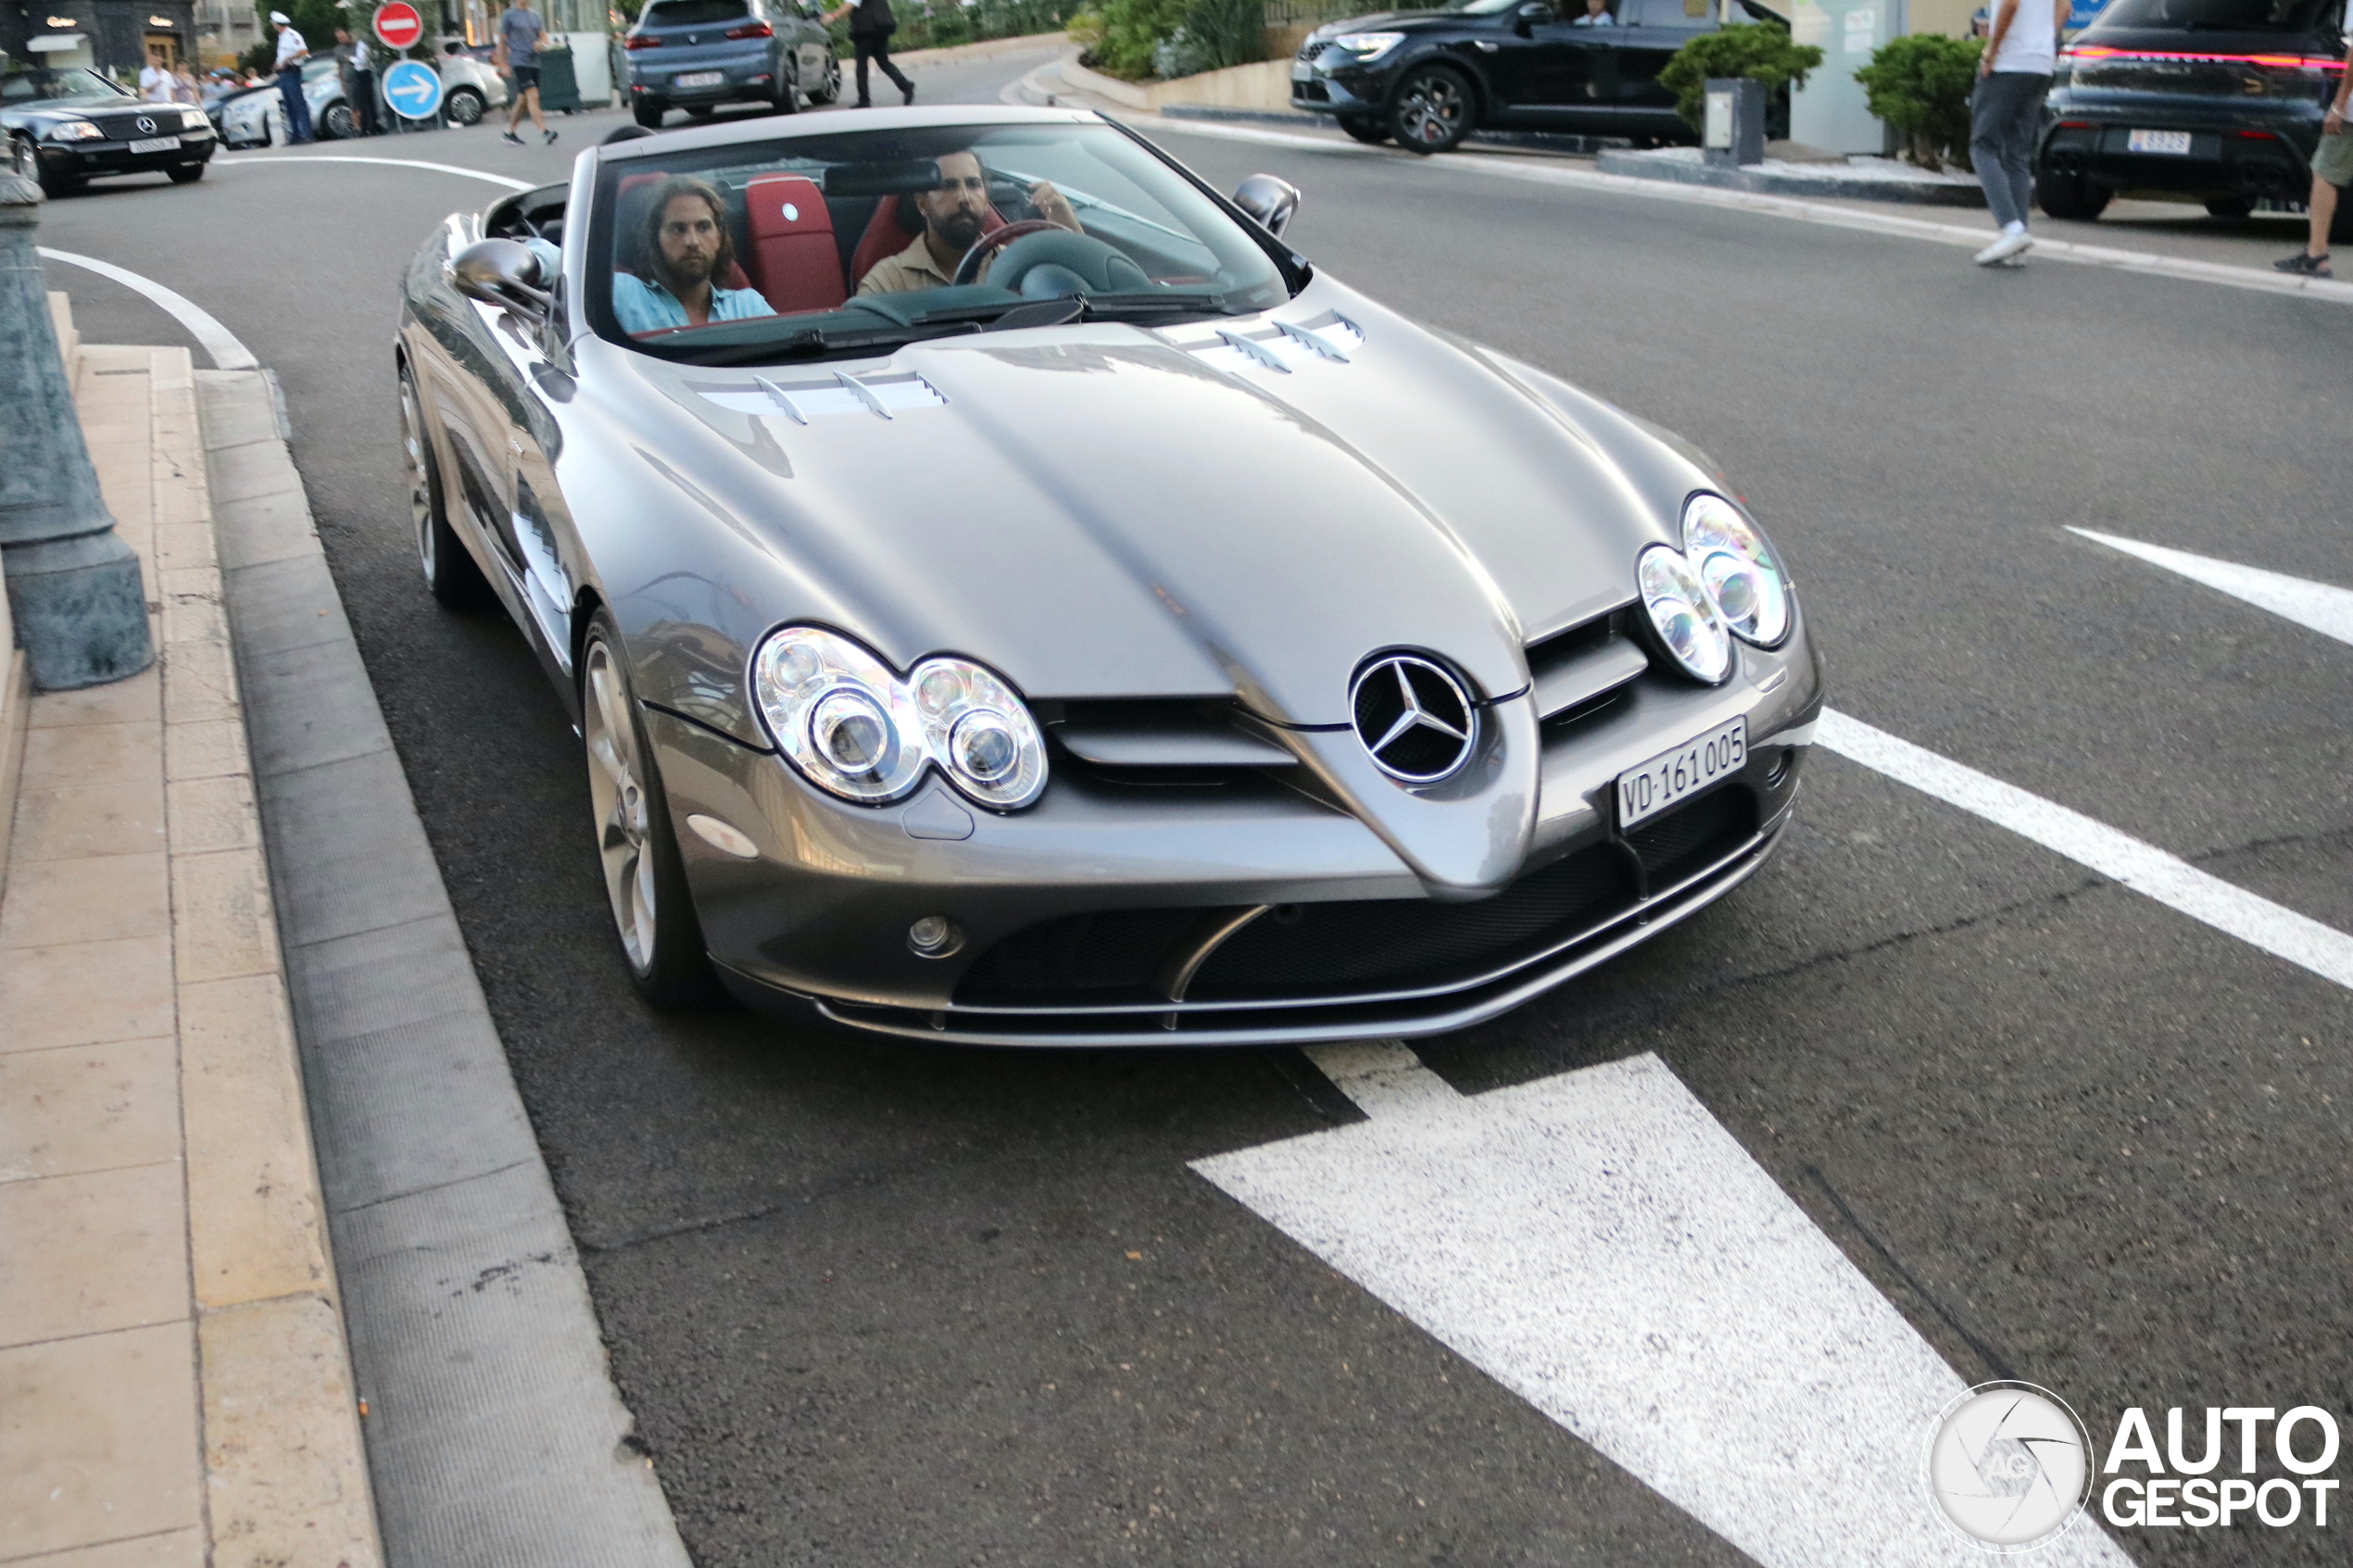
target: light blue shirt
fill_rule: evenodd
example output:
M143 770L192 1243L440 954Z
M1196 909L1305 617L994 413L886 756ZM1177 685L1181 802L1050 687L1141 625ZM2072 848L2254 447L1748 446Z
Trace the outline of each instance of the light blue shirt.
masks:
M612 283L612 303L615 316L624 330L634 334L689 325L684 306L661 284L624 272L615 272ZM776 314L758 291L749 288L730 290L713 287L709 320L714 321L746 320Z

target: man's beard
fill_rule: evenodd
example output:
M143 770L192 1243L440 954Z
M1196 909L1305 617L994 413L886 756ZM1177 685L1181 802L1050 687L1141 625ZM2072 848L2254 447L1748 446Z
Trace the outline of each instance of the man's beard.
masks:
M675 259L657 251L655 269L659 281L674 295L680 295L713 280L716 270L716 256L709 252L697 257Z
M936 220L939 235L950 247L960 252L967 251L981 235L985 220L981 214L961 207Z

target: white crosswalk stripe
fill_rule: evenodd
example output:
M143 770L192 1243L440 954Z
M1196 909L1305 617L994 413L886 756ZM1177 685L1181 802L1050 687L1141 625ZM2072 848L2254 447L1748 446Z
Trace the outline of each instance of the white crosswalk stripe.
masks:
M2353 590L2070 526L2069 532L2133 556L2348 644L2353 644Z

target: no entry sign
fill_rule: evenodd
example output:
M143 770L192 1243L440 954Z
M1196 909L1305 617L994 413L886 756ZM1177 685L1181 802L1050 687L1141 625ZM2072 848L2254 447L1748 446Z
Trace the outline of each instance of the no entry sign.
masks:
M386 46L404 50L420 42L423 32L423 21L418 10L405 0L392 0L373 12L372 28L375 34Z

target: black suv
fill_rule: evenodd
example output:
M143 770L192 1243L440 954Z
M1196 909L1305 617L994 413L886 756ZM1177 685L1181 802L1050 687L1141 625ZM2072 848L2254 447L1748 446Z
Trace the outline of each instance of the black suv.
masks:
M2309 164L2344 65L2343 0L2113 0L2100 17L2061 50L2035 166L2037 201L2054 218L2095 219L2118 189L2158 191L2197 198L2217 217L2242 218L2264 196L2299 202L2309 194ZM2340 226L2353 221L2353 208L2340 208Z
M1441 9L1383 13L1321 26L1308 36L1291 68L1291 105L1296 109L1335 116L1348 134L1370 144L1392 138L1407 150L1427 154L1449 150L1476 127L1562 132L1653 142L1694 140L1657 77L1684 42L1718 28L1716 0L1610 0L1598 10L1576 0L1458 0ZM1751 0L1735 0L1740 11L1754 20L1787 27L1785 19Z

